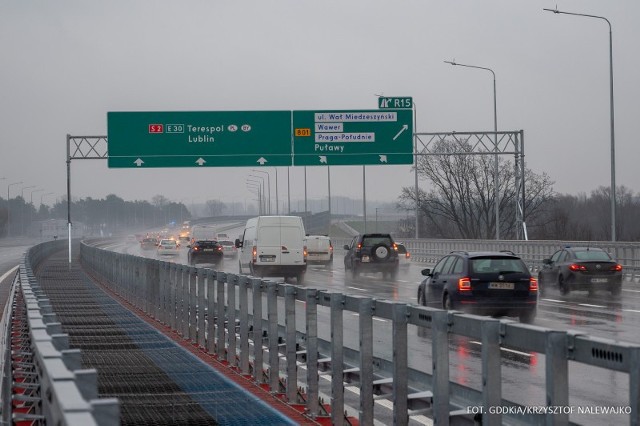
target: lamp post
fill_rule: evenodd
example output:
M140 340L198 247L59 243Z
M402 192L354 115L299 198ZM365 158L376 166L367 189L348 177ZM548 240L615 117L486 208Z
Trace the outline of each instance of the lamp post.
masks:
M32 211L35 209L33 205L33 193L38 192L44 191L44 189L35 189L31 191L30 192L30 206L31 206L29 210L30 216L30 226L32 226L33 216Z
M267 195L268 209L265 208L265 214L271 214L271 208L270 187L270 179L268 176L267 182L268 190L266 194ZM250 173L249 177L252 177L257 179L261 179L263 187L263 195L265 194L264 187L264 177L256 175L251 175Z
M610 21L606 18L602 16L576 13L560 11L556 9L542 9L555 14L561 14L605 20L609 27L609 69L610 73L609 77L610 95L610 151L611 173L610 196L611 222L611 241L616 242L616 195L615 172L615 148L614 115L614 94L613 71L612 42L612 27Z
M42 194L40 200L40 206L41 206L43 202L43 198L49 195L53 195L55 193L51 192L47 192L49 193Z
M258 197L258 215L262 215L262 203L261 188L259 184L255 184L248 181L246 184L250 192L255 193ZM253 192L252 190L256 190L258 192Z
M270 187L271 189L270 180L270 175L268 172L260 170L252 169L253 172L261 173L266 174L267 178L268 193L268 204L269 202L268 212L269 216L271 213L271 208ZM276 207L278 202L277 198L277 194L276 196ZM276 187L277 185L277 179L276 181Z
M500 202L499 185L498 172L499 174L498 149L497 120L497 110L496 87L496 79L495 72L490 68L457 63L455 61L443 61L453 66L459 66L483 70L491 72L493 79L493 96L494 118L494 150L495 154L494 167L494 180L495 202L495 218L496 226L495 239L500 240L500 221L499 206Z
M11 236L10 219L10 187L14 185L18 185L24 183L21 181L19 182L12 183L7 186L7 236L9 237Z
M252 185L257 186L257 187L259 194L259 214L262 215L262 214L266 214L266 212L265 205L266 207L265 199L264 182L263 180L259 181L250 179L247 179L246 182L247 185L251 184Z
M37 187L35 185L31 185L31 186L22 187L21 192L21 199L22 197L24 201L24 190L27 189L33 188Z

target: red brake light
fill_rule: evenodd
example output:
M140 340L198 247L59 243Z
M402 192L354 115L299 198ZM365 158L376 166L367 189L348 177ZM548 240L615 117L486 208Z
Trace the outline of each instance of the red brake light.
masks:
M458 279L458 291L471 291L471 287L470 278L466 277Z
M303 249L303 258L305 262L306 262L308 254L307 247L308 246L304 246Z
M395 251L399 250L398 249L397 244L395 243L393 243L393 246L392 246Z
M530 277L529 291L538 291L538 282L536 278L532 277Z
M407 251L405 255L405 256L407 259L410 258L410 253Z
M611 267L611 271L617 272L622 271L623 268L621 264L616 264Z
M576 264L571 264L568 268L572 271L585 271L587 270L585 266L584 265Z
M255 263L257 260L257 247L255 246L253 246L252 250L252 254L253 262Z

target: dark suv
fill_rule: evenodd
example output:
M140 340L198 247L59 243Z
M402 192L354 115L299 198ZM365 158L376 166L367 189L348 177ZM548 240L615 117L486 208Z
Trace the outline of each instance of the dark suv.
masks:
M440 260L432 270L426 268L421 273L426 277L419 286L417 296L419 304L449 310L461 310L477 314L496 316L518 316L522 323L531 323L535 319L537 307L538 291L537 280L532 276L524 262L512 252L452 252Z
M354 237L350 244L343 246L347 252L344 258L345 273L350 270L352 278L356 278L360 272L382 272L384 277L396 278L399 268L399 262L397 250L397 246L389 234L376 233L362 234Z
M223 259L223 246L216 241L212 240L201 240L193 242L189 245L188 258L188 262L190 265L194 265L198 263L211 263L218 265Z
M616 296L620 295L622 286L622 266L618 263L606 252L600 248L588 247L566 247L557 251L549 258L543 260L543 268L539 271L538 278L541 292L545 292L548 288L555 287L565 296L572 290L586 290L591 294L597 290L605 290Z

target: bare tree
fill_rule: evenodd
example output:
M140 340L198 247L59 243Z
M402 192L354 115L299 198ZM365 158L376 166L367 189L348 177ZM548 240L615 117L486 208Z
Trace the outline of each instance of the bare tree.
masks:
M425 235L446 238L466 238L470 239L491 238L496 234L495 212L496 194L494 186L494 160L493 156L475 154L470 144L465 141L455 140L442 140L433 150L443 155L420 157L417 165L419 178L426 182L433 188L428 191L418 190L418 203L421 215L422 229L426 230ZM515 180L516 167L503 160L499 160L500 225L501 235L514 238L517 224L515 222L518 191ZM527 169L525 173L526 190L525 209L529 218L545 206L553 196L552 182L546 174L538 175ZM414 209L416 196L414 188L404 187L399 198L399 208Z
M208 200L206 203L208 211L211 216L217 216L221 214L228 207L222 201L218 200Z

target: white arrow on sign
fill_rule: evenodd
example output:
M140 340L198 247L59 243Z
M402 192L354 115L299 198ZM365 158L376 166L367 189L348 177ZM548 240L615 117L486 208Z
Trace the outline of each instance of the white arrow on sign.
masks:
M321 164L323 164L321 163L327 164L327 157L325 156L319 156L319 160Z
M259 165L263 165L267 162L269 162L263 157L261 157L256 161L261 164Z
M408 124L407 126L406 124L402 126L401 130L397 133L393 139L394 140L396 140L402 133L408 129Z
M200 166L204 165L207 162L204 159L200 158L197 161L196 159L196 163Z
M133 162L135 163L137 167L139 167L145 162L139 158Z
M380 162L383 163L387 163L387 156L385 155L379 155L380 159Z

